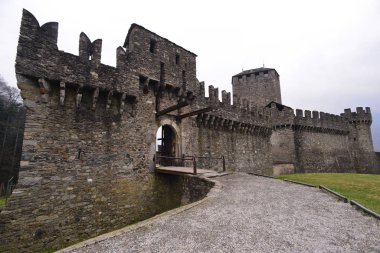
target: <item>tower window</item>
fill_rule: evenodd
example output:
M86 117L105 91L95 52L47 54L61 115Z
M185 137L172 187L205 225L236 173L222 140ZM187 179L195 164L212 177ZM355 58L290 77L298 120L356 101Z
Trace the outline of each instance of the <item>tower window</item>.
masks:
M186 72L184 69L182 72L182 85L184 90L186 90L186 83L187 85L186 80Z
M175 56L175 63L178 65L180 61L180 56L181 55L177 54Z
M163 86L165 86L165 65L162 61L160 64L160 84Z
M152 53L156 53L157 41L156 41L152 39L150 41L150 52Z

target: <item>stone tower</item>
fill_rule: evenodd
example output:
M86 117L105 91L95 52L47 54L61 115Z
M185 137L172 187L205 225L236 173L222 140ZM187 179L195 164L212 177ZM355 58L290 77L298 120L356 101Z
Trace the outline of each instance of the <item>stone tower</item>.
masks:
M345 109L343 114L340 115L344 117L348 120L349 126L349 136L348 136L351 146L351 154L354 161L354 164L359 173L379 173L373 169L378 167L377 160L374 151L371 131L372 117L371 112L369 106L364 109L361 107L357 107L355 112L351 112L351 109Z
M262 67L262 68L247 70L233 76L232 79L233 96L239 98L241 100L245 99L249 101L253 105L259 108L264 107L273 101L277 103L281 104L281 96L279 75L275 69Z

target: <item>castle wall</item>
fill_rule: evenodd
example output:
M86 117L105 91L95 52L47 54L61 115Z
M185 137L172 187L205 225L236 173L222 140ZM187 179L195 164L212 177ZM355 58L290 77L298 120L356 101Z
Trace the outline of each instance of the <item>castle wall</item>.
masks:
M347 135L309 131L305 129L299 129L295 131L296 153L297 157L296 164L296 173L317 173L324 172L322 173L341 172L355 172L352 159L350 155L349 144Z
M181 201L181 193L177 190L182 188L180 180L154 176L149 169L154 152L155 136L158 127L150 101L154 101L152 94L140 95L146 99L135 103L126 103L123 114L119 114L120 106L115 99L108 110L107 92L100 92L95 109L92 109L92 92L84 90L79 108L76 107L77 87L66 86L64 106L60 106L59 85L51 82L48 101L43 102L37 80L18 75L18 83L27 108L25 135L21 171L19 175L19 182L1 216L0 237L2 251L18 252L23 251L33 251L70 244L76 241L94 236L151 216L179 205Z
M118 63L116 68L101 64L101 39L91 42L83 32L80 36L78 57L58 50L57 43L58 23L48 23L40 27L33 15L24 10L17 55L16 65L17 81L27 110L23 151L18 184L1 215L0 232L1 252L30 252L62 246L118 228L179 205L182 197L180 189L184 188L180 179L153 176L155 148L155 138L160 122L156 120L155 113L157 101L155 93L160 83L147 83L148 89L141 85L140 74L146 74L145 67L153 71L161 70L160 65L153 67L143 65L139 67L137 50L129 55L119 48L117 57ZM172 105L178 100L179 92L164 86L162 106ZM165 81L165 70L160 74L159 81ZM165 48L165 43L158 48ZM187 77L192 78L191 72Z
M304 112L301 110L297 109L294 121L296 162L296 172L303 172L307 173L318 172L354 172L355 170L350 152L350 145L348 137L349 131L347 123L344 117L321 112L305 110Z
M209 85L209 97L205 97L205 86L196 79L196 55L189 51L135 24L131 26L123 46L116 49L116 68L101 64L101 39L91 41L84 32L80 34L78 56L59 51L57 46L58 24L53 22L40 26L32 14L24 10L16 59L16 72L18 85L27 108L22 158L18 183L7 205L0 215L0 250L5 252L34 251L58 247L120 227L178 205L195 197L177 190L194 184L194 180L183 180L176 177L166 177L154 176L157 129L163 125L171 125L176 135L175 156L188 155L197 156L198 168L222 169L222 161L213 159L224 156L227 170L258 173L268 175L297 172L372 172L376 162L370 129L371 119L369 108L365 111L359 108L355 114L348 110L340 116L316 112L297 110L295 116L293 109L282 105L278 73L273 69L233 77L234 99L231 105L231 93L222 90L222 101L219 101L219 90ZM183 106L165 113L161 112L175 105Z
M294 132L291 127L285 127L283 128L279 128L274 130L270 138L271 148L273 160L273 174L276 175L294 173L295 155L295 145Z
M269 136L241 133L240 131L216 130L207 126L199 124L199 125L195 130L194 141L191 147L192 152L197 156L219 158L223 156L225 157L226 169L230 171L237 171L261 173L267 175L272 175L272 160L269 140ZM199 159L198 162L200 167L220 170L222 167L222 160L206 159Z
M186 155L191 155L205 157L220 158L224 155L227 170L262 173L268 175L272 175L272 158L270 142L269 143L271 130L268 116L264 110L259 111L256 107L252 106L246 101L242 103L231 105L231 95L225 91L222 91L222 101L219 101L219 93L217 88L209 85L209 97L198 97L195 104L193 104L191 110L195 110L199 108L214 108L209 112L199 114L195 119L188 119L182 122L183 136L184 146L183 150ZM200 167L218 169L222 169L222 161L214 159L198 159L197 161ZM200 83L197 93L204 94L204 83Z
M294 112L292 108L273 102L266 106L265 110L270 114L270 118L271 124L273 128L272 134L270 139L272 155L273 159L273 174L276 175L294 173L295 169L294 167L295 163L296 156L295 152L294 125Z
M6 252L24 251L28 252L59 247L123 226L176 206L184 200L181 190L187 182L179 179L153 176L157 129L167 123L174 128L178 138L176 155L219 156L225 155L228 169L239 171L254 171L270 175L271 164L269 138L271 132L268 119L263 113L251 109L247 103L232 105L230 94L223 91L223 101L218 100L218 90L211 87L210 97L204 98L204 85L197 83L195 76L195 55L167 40L137 25L132 25L125 42L126 50L120 47L116 51L116 68L101 64L101 40L91 41L84 33L80 34L78 56L59 51L57 45L58 23L50 23L40 26L32 14L24 10L17 53L16 66L17 81L27 110L23 151L18 184L5 208L0 215L0 250ZM191 118L177 119L179 115L206 107L213 107L213 111L203 113ZM157 113L180 102L189 105L158 117ZM199 167L206 166L200 162Z

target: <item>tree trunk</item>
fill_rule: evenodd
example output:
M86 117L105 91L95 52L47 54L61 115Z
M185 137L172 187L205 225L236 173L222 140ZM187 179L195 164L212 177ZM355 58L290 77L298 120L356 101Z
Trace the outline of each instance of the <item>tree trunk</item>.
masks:
M4 136L3 140L2 145L0 156L0 166L2 165L4 150L5 145L6 141L7 133L8 129L9 117L9 113L7 116L7 120L5 125Z

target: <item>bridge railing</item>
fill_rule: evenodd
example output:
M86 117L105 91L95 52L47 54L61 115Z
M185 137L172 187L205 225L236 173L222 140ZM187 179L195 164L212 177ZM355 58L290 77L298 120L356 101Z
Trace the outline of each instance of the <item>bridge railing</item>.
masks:
M223 154L221 157L202 156L192 156L184 155L181 157L185 158L190 157L194 157L196 159L201 159L216 160L220 160L222 161L222 165L223 171L226 171L226 167L225 158Z
M226 166L224 154L220 157L199 156L194 156L184 155L183 153L182 157L174 157L155 155L154 157L155 164L167 166L169 162L170 166L180 166L184 167L186 161L192 161L193 173L195 176L197 173L197 163L196 159L220 160L222 161L222 165L223 171L226 171ZM179 161L179 163L173 163L173 161Z
M179 160L181 165L184 166L185 161L192 161L193 167L193 174L196 175L197 173L197 164L194 156L187 156L177 157L161 156L155 155L154 159L156 164L162 165L162 161L165 161L165 163L168 161L172 161Z

